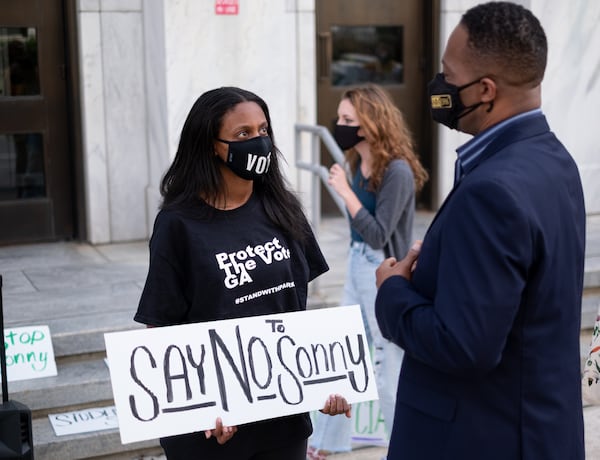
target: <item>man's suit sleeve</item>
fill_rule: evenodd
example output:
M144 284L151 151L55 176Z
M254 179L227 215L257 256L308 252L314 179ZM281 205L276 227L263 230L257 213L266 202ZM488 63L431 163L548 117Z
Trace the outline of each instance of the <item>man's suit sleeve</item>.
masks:
M424 240L412 283L399 276L391 277L383 283L378 292L376 303L376 315L383 335L396 343L413 357L447 373L484 372L495 367L499 361L519 308L532 258L534 234L526 210L522 209L516 197L510 195L505 187L492 181L479 181L455 192L443 210L443 217L437 219L438 229L432 227Z

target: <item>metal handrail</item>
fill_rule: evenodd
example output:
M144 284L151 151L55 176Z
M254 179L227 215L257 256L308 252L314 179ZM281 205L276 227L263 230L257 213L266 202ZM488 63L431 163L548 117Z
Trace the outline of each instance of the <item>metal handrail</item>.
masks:
M314 228L318 229L320 223L321 205L319 180L326 188L339 209L343 216L347 217L347 213L345 203L335 191L328 183L329 169L321 164L320 145L319 139L324 143L335 162L343 166L345 161L344 154L327 128L321 125L317 125L295 124L295 164L297 168L309 171L313 173L311 181L311 201L312 205L311 220ZM306 132L311 134L311 145L310 164L301 160L301 133Z

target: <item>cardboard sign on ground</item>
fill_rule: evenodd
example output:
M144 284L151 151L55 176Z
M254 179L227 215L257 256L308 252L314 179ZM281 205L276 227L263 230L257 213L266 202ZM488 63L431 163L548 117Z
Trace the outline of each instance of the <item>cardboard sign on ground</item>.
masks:
M118 422L115 405L106 407L90 408L76 411L54 414L49 414L48 417L57 436L69 435L74 434L104 430L118 427Z
M330 394L341 394L351 403L378 399L367 342L359 305L287 313L105 334L106 348L122 443L126 443L214 428L216 418L221 417L224 424L229 426L320 409Z

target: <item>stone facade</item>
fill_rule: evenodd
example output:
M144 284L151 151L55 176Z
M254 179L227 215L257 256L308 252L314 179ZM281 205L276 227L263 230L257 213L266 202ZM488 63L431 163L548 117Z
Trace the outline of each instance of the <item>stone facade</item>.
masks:
M311 205L308 183L294 168L294 123L316 124L315 13L315 0L240 0L238 15L216 15L215 0L79 0L78 6L81 88L87 234L90 242L101 243L143 239L149 236L159 200L158 183L175 152L182 124L193 102L203 92L218 86L235 85L254 91L269 103L277 144L287 158L287 172L291 183L298 189L308 209ZM543 87L543 108L553 129L575 157L583 178L588 214L600 213L600 183L596 178L600 167L593 123L597 124L593 101L600 102L600 48L591 45L600 42L600 1L529 0L520 2L531 9L541 20L549 39L549 60ZM456 147L469 139L465 135L442 128L438 132L439 141L433 163L436 167L433 203L438 207L451 188ZM465 10L479 2L463 0L441 0L440 49Z

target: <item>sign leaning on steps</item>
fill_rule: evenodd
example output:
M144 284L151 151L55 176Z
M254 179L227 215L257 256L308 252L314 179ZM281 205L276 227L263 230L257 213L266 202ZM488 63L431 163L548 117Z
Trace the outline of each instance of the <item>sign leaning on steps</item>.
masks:
M8 381L15 381L53 376L57 376L57 368L52 344L50 331L47 325L32 326L4 329L4 344L6 352L7 373Z
M378 399L369 351L359 305L294 312L104 334L107 355L122 444L214 428L216 418L221 417L223 424L229 426L320 409L330 394L342 394L349 403Z
M115 405L107 407L94 407L67 412L52 414L48 414L49 420L55 432L56 436L62 436L118 428L118 423Z

